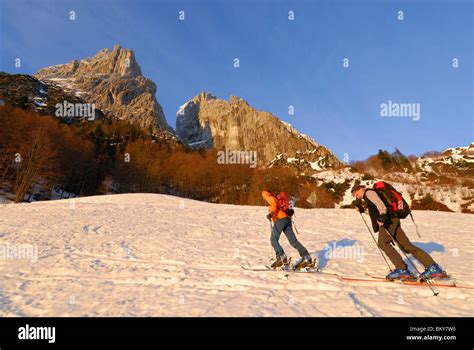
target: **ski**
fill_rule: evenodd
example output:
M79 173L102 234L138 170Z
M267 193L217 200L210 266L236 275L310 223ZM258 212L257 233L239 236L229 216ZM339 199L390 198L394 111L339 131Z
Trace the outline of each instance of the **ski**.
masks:
M271 268L270 266L266 266L267 269L273 271L278 271L296 273L321 273L323 272L318 269L312 268L303 269L299 270L295 270L290 267L288 267L284 269L279 269L281 270Z
M340 276L340 280L344 281L353 282L372 282L391 283L403 285L414 286L427 287L430 285L433 287L457 288L468 289L474 289L474 286L469 286L457 285L455 282L448 284L441 283L437 282L433 282L429 283L416 281L404 281L398 280L392 281L388 280L384 277L372 277L368 278L358 277L346 277Z
M269 266L265 265L265 268L255 268L243 266L241 266L241 268L247 271L264 272L270 272L268 271L275 272L296 273L306 274L304 273L317 274L326 275L340 277L337 274L328 272L322 271L319 269L309 268L311 269L295 270L290 269L292 268L286 269L273 269Z
M278 268L280 269L274 269L267 265L265 265L264 268L255 268L243 266L241 266L241 268L248 271L263 272L271 271L276 272L295 272L290 268L284 269Z
M363 277L352 277L342 276L338 274L317 270L303 271L283 270L276 270L266 265L265 268L253 268L249 267L241 266L245 270L249 271L264 272L285 272L285 275L289 275L289 273L299 273L303 274L306 273L333 276L337 277L341 281L347 282L390 283L401 285L412 286L427 287L430 285L434 287L452 288L469 289L473 289L474 291L474 286L460 285L456 284L455 280L450 280L450 283L445 283L438 281L431 281L429 285L425 282L413 281L404 281L396 280L392 281L388 280L384 277L377 276Z
M278 272L283 272L283 270L277 270L273 269L268 266L265 265L264 267L259 267L255 268L251 267L241 266L241 268L247 271L261 272L274 271Z
M432 285L433 286L456 286L456 280L452 278L448 277L450 278L430 279L427 281L414 279L412 280L402 280L404 281L397 280L393 281L387 280L390 282L400 282L403 284L420 284L425 285L428 283ZM386 280L386 278L385 277L377 276L369 276L373 279L378 280Z

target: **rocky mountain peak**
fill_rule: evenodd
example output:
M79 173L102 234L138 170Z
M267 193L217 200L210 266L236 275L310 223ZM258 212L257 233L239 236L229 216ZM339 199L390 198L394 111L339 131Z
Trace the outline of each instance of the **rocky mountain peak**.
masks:
M114 75L119 76L137 77L142 75L141 69L136 60L133 50L123 48L119 45L115 45L112 51L106 48L101 50L94 56L80 60L74 59L70 63L57 65L41 69L35 73L36 79L45 80L59 78L81 78L85 76L92 76L97 77Z
M246 106L250 107L250 106L247 101L237 96L233 95L231 95L229 101L230 104L233 105L237 105Z
M285 161L289 157L305 158L307 164L322 164L318 169L329 167L336 167L341 165L340 161L328 150L307 136L300 133L290 125L280 120L269 112L259 111L254 108L243 99L237 96L231 96L228 101L222 100L211 94L202 92L181 106L177 114L176 132L181 139L193 148L212 148L248 151L257 151L259 165L273 165L281 163L284 159L285 164L292 165ZM277 157L279 162L274 162ZM312 168L316 171L316 165Z
M34 74L37 79L58 85L65 91L80 97L88 103L93 103L109 117L123 119L138 123L145 128L151 128L155 131L163 131L174 132L167 123L161 106L155 98L156 86L154 82L142 75L142 71L135 58L134 51L115 45L111 51L107 48L99 50L96 55L79 60L75 59L68 63L53 66L41 69Z
M206 101L213 100L217 99L218 98L214 95L210 93L206 92L200 92L199 94L194 97L191 101L195 104Z

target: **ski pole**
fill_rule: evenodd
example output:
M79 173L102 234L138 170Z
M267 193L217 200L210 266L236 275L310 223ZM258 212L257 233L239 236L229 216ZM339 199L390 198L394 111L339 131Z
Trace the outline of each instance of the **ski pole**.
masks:
M294 227L297 234L298 235L299 235L299 231L298 231L294 220L292 220L293 227Z
M272 240L273 232L273 228L272 221L269 217L270 230L271 238ZM271 256L273 255L273 251L272 249L270 254ZM270 258L270 262L272 259L273 258Z
M378 249L380 253L388 267L391 272L392 270L392 269L389 264L386 258L381 249L377 243L373 234L368 225L366 221L362 215L363 214L359 212L359 213L367 228L369 232L372 237L374 242Z
M420 239L421 237L421 236L419 232L418 227L415 222L411 212L410 211L410 216L416 229L417 234L419 237Z
M408 256L404 249L400 249L406 258L410 263L418 274L420 277L421 273L420 272L414 263ZM398 244L399 247L400 245L399 243L395 238L389 231L390 230L384 228L385 232L392 238L392 240ZM435 297L436 296L439 294L439 293L434 290L433 286L431 286L431 284L427 279L426 281L427 285L429 286ZM398 227L395 230L396 233L396 230Z
M290 217L291 222L294 227L297 234L298 236L299 234L299 233L296 226L295 221L296 215L293 211L293 217ZM293 209L293 202L290 207L290 209Z

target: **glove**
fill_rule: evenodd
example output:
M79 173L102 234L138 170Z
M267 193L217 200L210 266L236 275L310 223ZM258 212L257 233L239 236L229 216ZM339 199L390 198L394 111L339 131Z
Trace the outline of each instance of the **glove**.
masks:
M388 215L384 214L382 215L380 215L377 219L377 221L382 223L385 224L389 218Z
M377 221L380 227L384 227L387 231L388 230L392 222L389 216L385 214L384 215L380 215L377 219Z
M363 214L365 212L365 208L362 206L356 206L356 211L357 209L359 213Z
M267 220L272 220L273 216L273 212L266 215Z

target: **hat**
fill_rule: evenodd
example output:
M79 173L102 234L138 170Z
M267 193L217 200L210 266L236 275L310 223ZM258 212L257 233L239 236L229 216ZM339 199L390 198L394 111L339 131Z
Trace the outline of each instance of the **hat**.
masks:
M351 194L353 194L359 190L359 189L364 188L366 187L363 185L357 184L353 186L351 190Z

